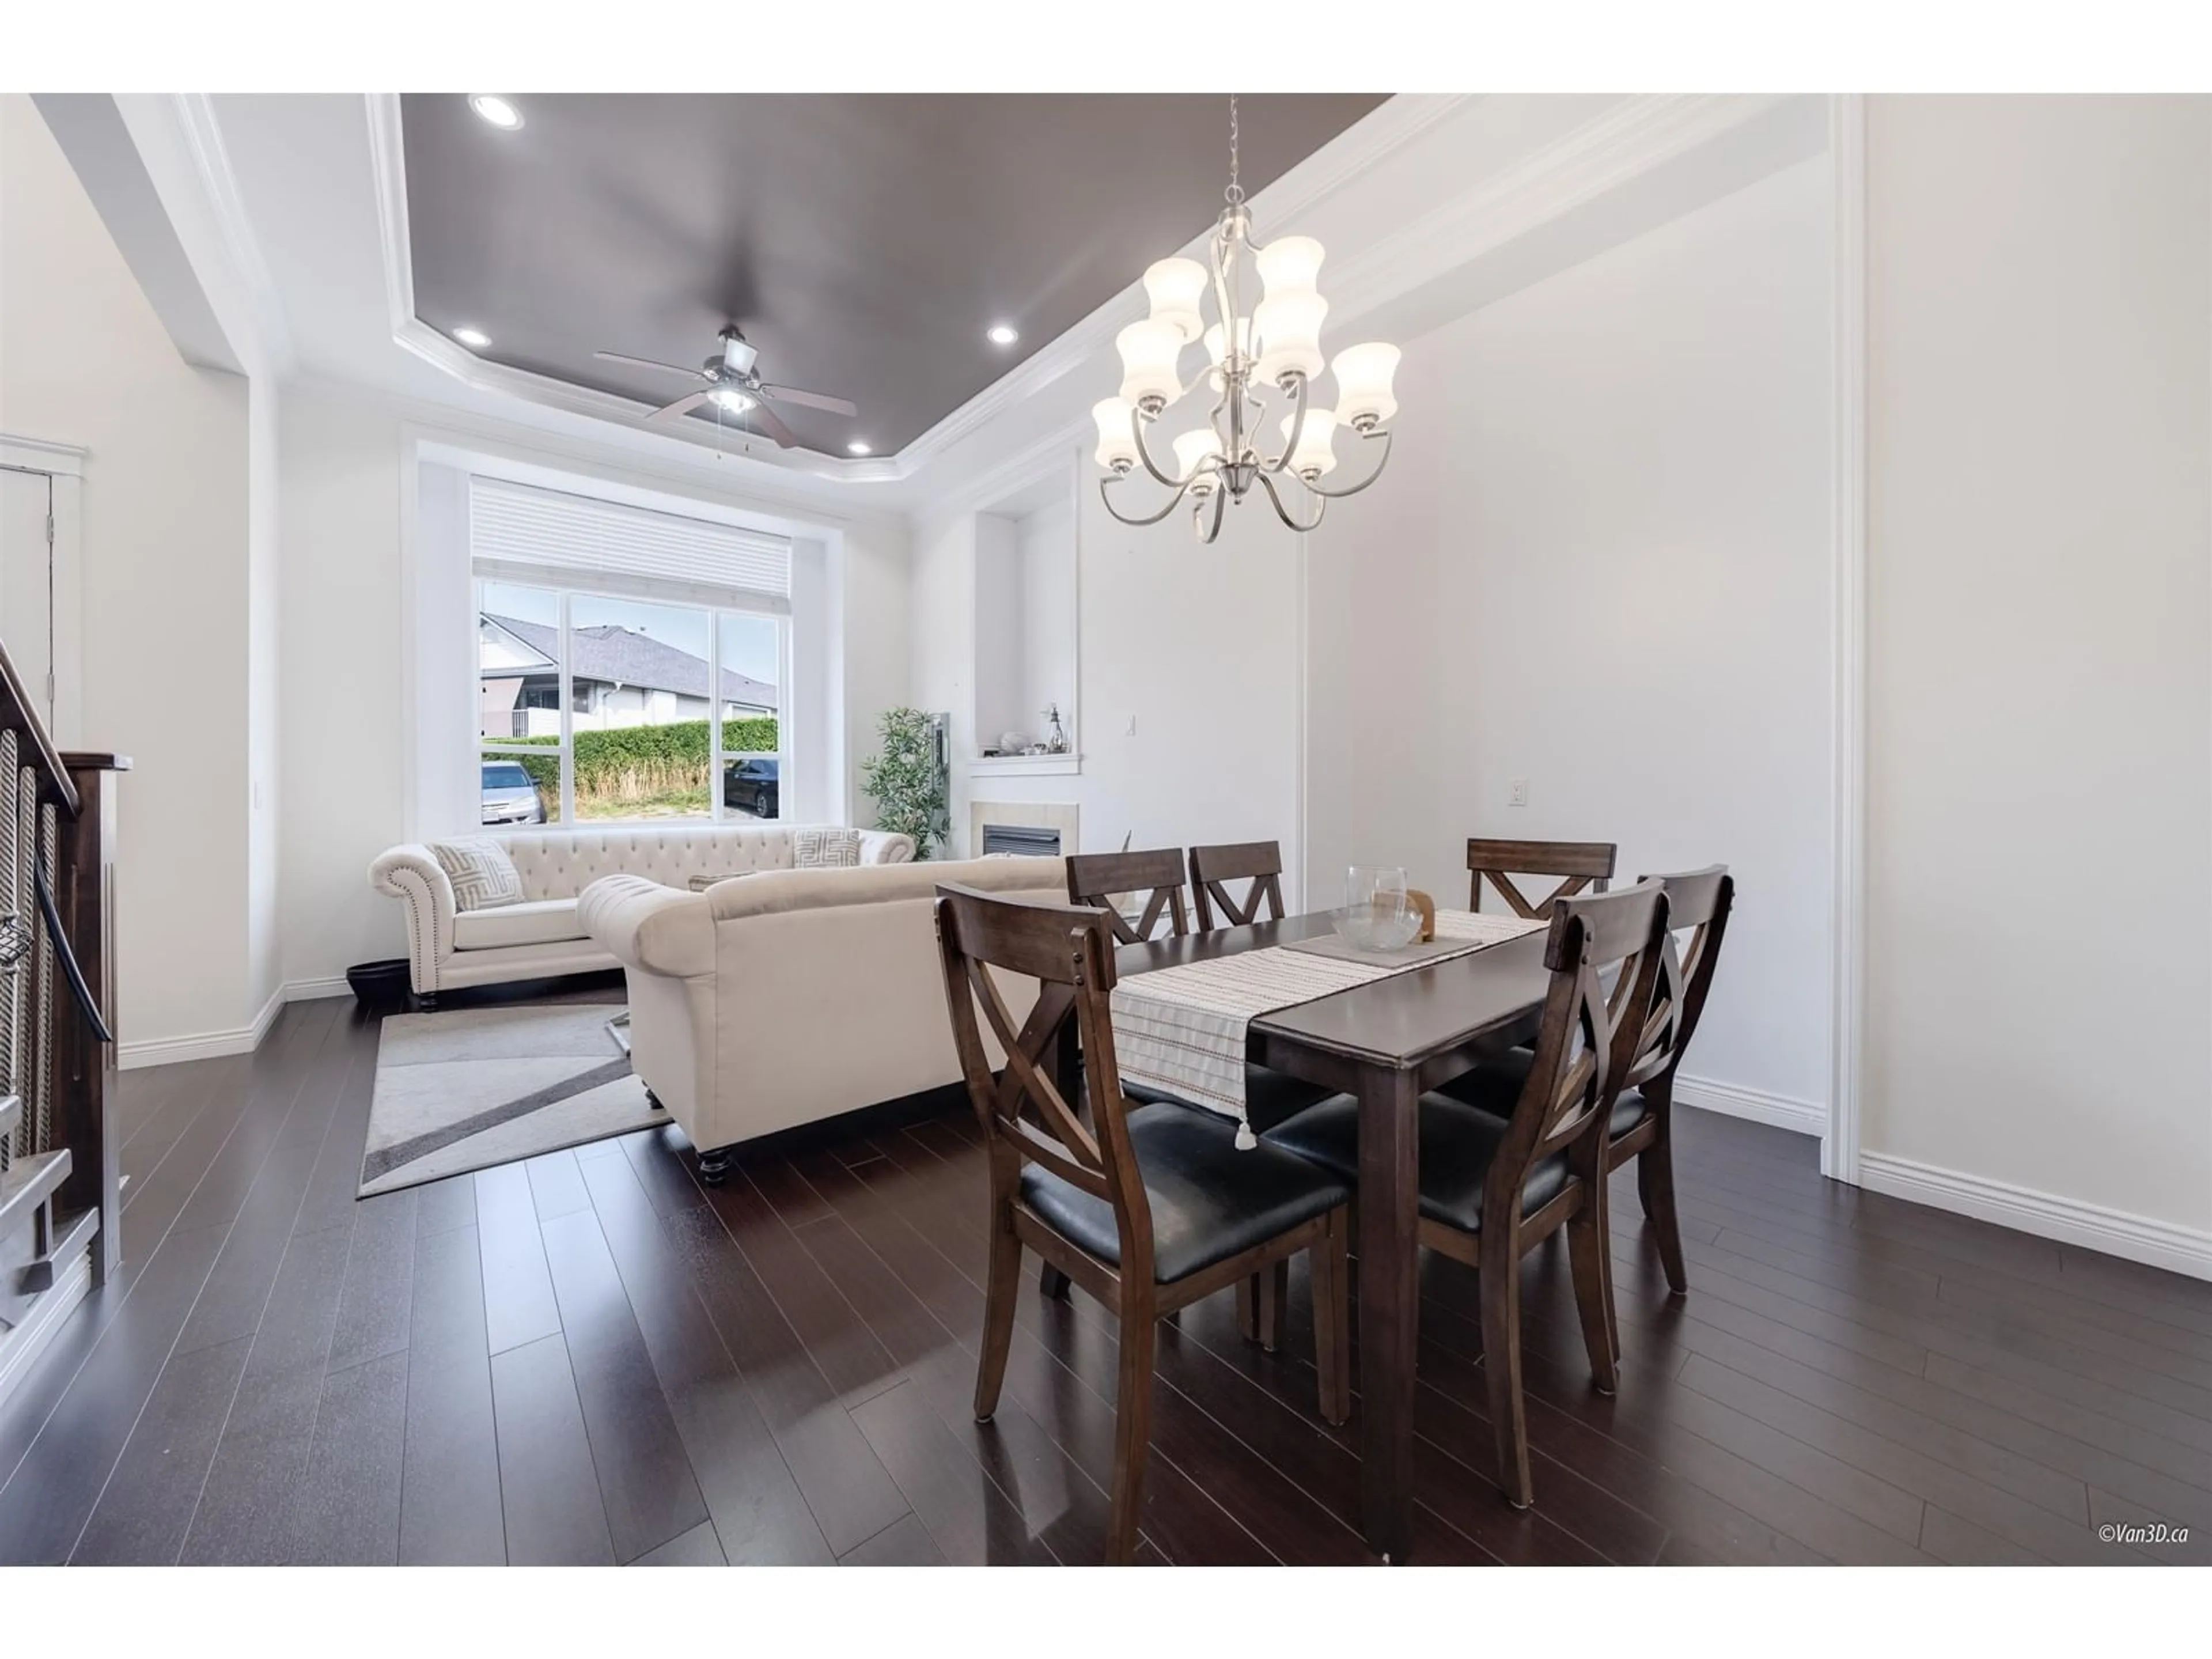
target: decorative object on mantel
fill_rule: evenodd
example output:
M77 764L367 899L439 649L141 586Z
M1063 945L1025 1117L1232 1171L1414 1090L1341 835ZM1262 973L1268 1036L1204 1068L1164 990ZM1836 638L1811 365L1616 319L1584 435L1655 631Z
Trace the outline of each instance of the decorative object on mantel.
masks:
M1252 240L1252 222L1238 178L1237 99L1231 97L1230 180L1206 265L1182 257L1158 260L1144 273L1151 316L1121 331L1115 340L1125 368L1120 394L1093 407L1099 440L1095 459L1111 474L1100 483L1109 514L1124 524L1144 526L1164 520L1187 495L1193 496L1193 526L1203 544L1217 538L1225 501L1240 503L1256 482L1285 525L1301 532L1318 526L1328 500L1358 493L1378 477L1389 458L1398 347L1377 342L1352 346L1334 359L1337 404L1333 410L1311 405L1310 381L1324 367L1320 330L1328 306L1316 288L1323 247L1311 237L1287 236L1263 246ZM1145 428L1202 380L1220 396L1206 425L1174 439L1171 468L1164 471L1147 447ZM1340 424L1382 447L1368 476L1346 488L1323 488L1318 481L1336 466L1334 436ZM1132 516L1115 506L1114 487L1139 467L1174 495L1155 513ZM1287 410L1273 422L1283 441L1273 459L1266 458L1254 438L1270 420L1270 390ZM1248 315L1240 300L1240 265L1249 254L1264 293ZM1313 502L1310 519L1295 517L1278 480L1294 477ZM1188 384L1180 376L1181 353L1203 337L1208 364ZM1218 318L1207 328L1200 307L1210 285Z
M1044 712L1049 724L1049 734L1044 745L1044 752L1054 755L1068 753L1068 744L1055 703L1048 703Z
M886 710L879 721L882 745L880 752L862 763L862 787L878 803L878 828L913 837L916 860L927 860L948 835L949 786L944 745L944 719L914 708L902 707Z

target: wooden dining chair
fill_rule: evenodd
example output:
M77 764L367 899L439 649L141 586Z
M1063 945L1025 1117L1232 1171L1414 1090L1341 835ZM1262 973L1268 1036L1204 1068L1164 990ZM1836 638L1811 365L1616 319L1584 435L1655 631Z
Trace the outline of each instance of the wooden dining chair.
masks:
M1195 898L1200 931L1212 931L1214 927L1243 926L1261 921L1281 921L1285 913L1280 882L1283 866L1279 842L1271 842L1192 847L1188 854L1189 882ZM1225 884L1249 880L1241 904L1231 894Z
M1544 960L1551 973L1530 1066L1506 1116L1498 1116L1437 1091L1423 1095L1419 1104L1419 1243L1478 1269L1483 1358L1502 1488L1516 1508L1534 1502L1521 1375L1520 1258L1562 1226L1566 1227L1575 1298L1595 1387L1609 1395L1616 1387L1616 1350L1611 1321L1602 1134L1619 1087L1642 1053L1666 937L1667 901L1659 883L1649 881L1618 893L1579 895L1554 902ZM1358 1106L1345 1097L1299 1114L1265 1139L1351 1181L1358 1178ZM1609 995L1600 978L1613 969Z
M1068 896L1072 903L1100 908L1109 915L1115 936L1122 944L1141 943L1151 939L1165 915L1170 936L1182 937L1189 932L1189 915L1183 891L1184 864L1182 848L1161 848L1143 851L1069 855L1065 860ZM1134 923L1113 901L1119 895L1140 895L1145 903Z
M1470 873L1470 909L1480 912L1483 885L1486 878L1517 915L1532 921L1546 916L1552 901L1590 889L1600 893L1607 891L1616 865L1616 844L1471 838L1467 842L1467 862ZM1557 884L1540 899L1530 900L1513 880L1516 876L1535 876L1557 879Z
M1306 1250L1311 1253L1319 1412L1332 1425L1349 1416L1346 1183L1314 1164L1267 1144L1240 1151L1228 1121L1170 1103L1139 1104L1119 1089L1109 997L1116 978L1109 924L1097 909L1030 905L945 884L937 889L936 915L948 1005L962 1070L985 1135L989 1170L989 1245L986 1320L974 1403L977 1421L991 1419L1000 1395L1015 1320L1022 1252L1030 1249L1119 1316L1119 1364L1107 1556L1109 1565L1129 1562L1138 1540L1158 1319ZM1072 1019L1082 1033L1089 1110L1086 1125L1059 1071L1061 1029ZM1037 1001L1018 1026L991 970L1038 981ZM981 1031L986 1024L1006 1054L1003 1072L994 1074Z
M1608 1174L1635 1159L1638 1194L1671 1293L1684 1296L1687 1286L1674 1194L1671 1129L1673 1087L1686 1047L1702 1016L1733 903L1734 881L1724 865L1641 878L1660 884L1667 896L1668 934L1662 944L1659 975L1642 1049L1624 1076L1607 1126L1606 1168ZM1459 1099L1497 1112L1509 1102L1534 1060L1531 1050L1521 1047L1443 1087ZM1608 1303L1608 1317L1617 1334L1617 1316ZM1678 935L1690 935L1686 947L1678 948Z

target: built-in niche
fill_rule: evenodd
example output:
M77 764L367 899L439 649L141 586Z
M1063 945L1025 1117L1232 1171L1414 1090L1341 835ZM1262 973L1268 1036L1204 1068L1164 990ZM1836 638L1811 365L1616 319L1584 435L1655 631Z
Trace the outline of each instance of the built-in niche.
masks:
M976 513L975 521L975 697L972 769L980 771L1073 772L1080 769L1077 710L1077 525L1073 468L1058 466Z

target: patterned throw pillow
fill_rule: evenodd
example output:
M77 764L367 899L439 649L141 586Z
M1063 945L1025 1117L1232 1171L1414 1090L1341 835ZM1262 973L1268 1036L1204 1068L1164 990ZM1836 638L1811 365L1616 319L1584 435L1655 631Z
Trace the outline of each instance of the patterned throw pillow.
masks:
M503 847L491 838L475 837L433 843L431 848L453 887L458 908L466 912L519 903L523 896L518 870Z
M793 864L798 868L857 866L860 862L860 831L850 829L805 829L793 831Z

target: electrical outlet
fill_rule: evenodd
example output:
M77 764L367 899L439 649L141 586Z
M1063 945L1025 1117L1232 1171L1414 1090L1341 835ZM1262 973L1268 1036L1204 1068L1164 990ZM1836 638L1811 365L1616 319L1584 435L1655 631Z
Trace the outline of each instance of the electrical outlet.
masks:
M1525 778L1516 778L1510 781L1509 805L1515 807L1525 807L1528 802L1528 782Z

